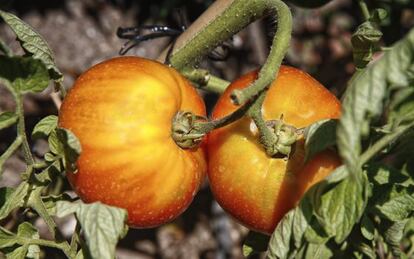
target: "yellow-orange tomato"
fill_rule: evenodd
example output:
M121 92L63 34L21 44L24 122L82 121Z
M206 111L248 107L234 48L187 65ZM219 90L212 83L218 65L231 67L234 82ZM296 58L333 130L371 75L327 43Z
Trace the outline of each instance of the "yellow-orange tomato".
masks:
M135 227L153 227L169 221L176 217L188 207L204 178L207 166L203 149L183 150L177 146L171 136L171 124L174 116L179 110L190 111L198 115L205 116L205 107L203 101L185 78L173 69L158 62L135 57L121 57L111 59L94 66L80 76L64 100L59 115L59 126L71 130L80 140L82 151L77 163L78 172L67 174L69 181L82 200L86 202L100 201L106 204L124 208L128 211L128 225Z
M208 175L212 191L219 204L237 220L252 230L268 233L272 233L278 223L285 213L296 205L306 190L313 184L321 180L341 163L338 157L333 151L325 151L318 154L308 163L304 164L304 144L303 137L297 141L294 151L288 159L280 158L272 158L267 156L258 139L258 131L251 119L245 117L223 128L217 129L210 133L208 144L209 166ZM278 76L269 89L262 108L264 119L269 120L279 119L283 114L283 121L298 128L305 127L321 119L336 118L340 117L340 102L318 82L309 75L292 67L282 66ZM238 108L230 102L230 95L233 90L244 88L257 78L257 72L252 72L240 78L231 84L218 101L212 115L215 120L231 113Z

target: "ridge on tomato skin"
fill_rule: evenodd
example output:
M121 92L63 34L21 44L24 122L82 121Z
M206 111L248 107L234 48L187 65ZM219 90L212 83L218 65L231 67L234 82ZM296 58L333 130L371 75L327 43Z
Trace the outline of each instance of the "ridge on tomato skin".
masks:
M214 130L209 134L208 147L209 164L208 177L213 194L220 205L231 215L242 224L255 231L271 234L284 214L294 207L305 193L312 185L326 177L335 168L341 164L340 160L335 152L328 150L321 152L304 165L304 142L303 137L296 141L294 151L289 158L272 158L268 156L259 142L258 130L251 119L245 117L225 127ZM281 66L277 79L271 84L263 104L262 110L265 120L278 120L283 114L283 121L298 128L305 127L319 120L331 118L339 118L341 106L336 97L309 75L293 67ZM239 78L230 85L219 99L212 113L213 120L226 116L238 108L231 101L230 94L236 89L243 89L256 79L258 72L254 71Z
M67 178L80 198L87 203L99 201L106 204L123 208L128 211L128 224L132 227L144 228L158 226L175 218L187 208L198 190L205 176L207 166L203 147L187 150L179 148L171 137L171 125L174 115L181 110L189 111L201 116L205 116L205 107L204 102L187 80L172 68L158 62L136 57L118 57L103 62L92 67L80 76L64 100L59 115L59 127L71 130L78 138L82 146L82 152L77 162L77 173L67 172Z

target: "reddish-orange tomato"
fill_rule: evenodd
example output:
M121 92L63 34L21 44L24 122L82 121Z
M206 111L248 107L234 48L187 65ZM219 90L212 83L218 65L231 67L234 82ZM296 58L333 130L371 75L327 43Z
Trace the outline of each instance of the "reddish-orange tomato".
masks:
M89 203L99 201L109 205L125 208L128 212L128 224L133 227L153 227L172 220L188 207L204 178L207 167L203 148L184 150L177 146L171 136L172 119L179 110L189 111L201 116L205 116L204 102L186 79L173 69L158 62L136 57L121 57L111 59L94 66L80 76L64 100L59 115L59 126L71 130L80 140L82 151L77 163L78 172L67 174L69 181L82 200Z
M290 154L289 159L281 158L272 158L267 155L259 142L257 129L251 119L245 117L223 128L217 129L210 133L208 144L209 166L208 175L212 191L219 204L237 220L252 230L270 234L287 211L294 207L309 187L326 177L333 169L340 165L339 157L332 151L324 151L318 154L304 165L304 144L303 137L296 142L294 152ZM283 121L298 128L305 127L321 119L336 118L340 116L341 105L335 96L309 75L297 69L282 65L278 76L269 89L263 105L263 115L266 120L278 120L283 114ZM215 119L228 115L238 107L232 104L230 96L233 90L244 88L257 78L257 72L251 72L232 83L218 101L211 116Z

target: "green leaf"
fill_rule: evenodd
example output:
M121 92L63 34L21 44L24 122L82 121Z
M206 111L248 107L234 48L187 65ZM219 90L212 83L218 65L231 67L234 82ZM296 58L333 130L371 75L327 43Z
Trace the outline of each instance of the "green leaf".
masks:
M83 250L79 250L75 258L76 259L82 259L86 258L84 255L84 251Z
M2 227L0 227L0 249L7 248L5 247L10 247L16 244L17 241L16 241L14 233L13 233Z
M311 222L312 214L312 210L311 203L309 199L309 197L305 196L301 201L299 205L295 210L293 217L293 224L292 222L293 230L293 241L294 247L299 248L302 244L304 240L304 236L306 231L309 227L309 222Z
M356 31L352 36L351 41L353 49L353 55L355 66L360 69L365 68L368 63L372 60L372 56L376 48L378 48L378 43L383 35L381 31L379 30L378 25L374 22L370 21L366 21L359 26Z
M49 215L55 216L57 212L57 203L60 201L65 201L72 202L76 200L72 198L68 195L69 194L64 193L57 195L53 195L43 196L41 197L43 202L44 206L49 214Z
M72 203L65 201L58 201L56 209L58 217L62 217L72 213L76 213L78 219L83 229L88 247L93 258L108 259L113 259L115 255L115 248L118 240L125 235L125 223L127 216L127 212L123 209L105 205L99 203L85 204L80 202Z
M344 165L338 167L325 178L325 184L331 184L338 183L343 180L349 177L350 177L350 175L348 171Z
M387 12L383 9L376 9L371 12L372 13L370 19L359 26L356 31L352 36L351 41L353 48L353 54L355 66L360 69L365 68L368 63L372 60L373 54L376 51L380 49L379 42L383 35L378 25L387 17Z
M377 117L382 113L383 107L383 101L389 86L398 86L407 87L414 78L414 28L406 36L406 37L398 42L377 61L362 71L357 72L350 81L345 94L342 109L342 114L337 129L337 137L339 152L346 166L351 174L356 174L360 173L361 144L361 139L369 134L369 124L372 119Z
M34 139L42 137L47 137L51 134L52 130L53 130L57 127L58 117L54 115L51 115L44 118L36 124L33 130L32 135L32 136Z
M8 127L16 123L18 119L18 116L13 112L2 112L4 113L0 113L0 129L3 129Z
M399 90L394 94L389 106L389 112L388 120L394 128L395 127L408 122L408 123L414 120L414 88L404 88Z
M81 152L81 146L80 142L76 136L69 130L61 128L58 128L56 132L57 132L57 136L59 140L59 141L63 148L64 158L64 167L72 172L76 172L76 162Z
M358 243L358 248L366 257L361 256L361 258L365 258L367 257L371 259L376 259L376 252L375 252L373 247L369 245L364 243L360 243L359 245Z
M293 233L292 230L293 226L293 222L294 214L300 209L296 209L290 211L277 226L275 231L272 235L269 243L268 254L268 258L288 258L289 253L291 249L290 245Z
M17 37L20 41L23 47L27 52L32 54L34 58L42 61L50 72L50 77L55 80L62 81L64 77L57 67L54 61L54 56L52 51L49 47L46 41L29 25L23 21L13 14L0 10L0 15L4 20L11 28L15 33Z
M384 20L388 18L388 14L387 10L386 10L382 8L376 8L378 9L374 9L371 13L371 16L369 20L378 24L379 24Z
M304 253L299 253L299 256L296 258L313 258L324 259L333 258L334 256L333 252L330 249L326 244L319 244L307 243L305 247Z
M10 197L10 196L14 191L14 189L10 187L4 187L0 188L0 208L3 207L6 202Z
M330 238L326 233L323 228L316 219L316 217L312 217L308 227L305 232L304 235L306 241L316 244L322 244L326 243L329 239Z
M39 235L36 228L28 222L23 222L25 223L20 224L18 228L18 233L16 234L20 237L22 237L32 239L39 239ZM37 245L30 245L26 244L21 247L22 248L26 251L26 258L39 258L40 256L40 247Z
M11 211L16 208L21 207L24 203L24 199L26 196L28 192L29 188L29 184L27 182L23 182L11 193L7 193L10 191L6 191L7 198L0 208L0 219L3 219L8 216Z
M385 184L387 187L396 184L403 186L413 185L414 182L403 168L403 170L398 170L383 164L371 163L367 168L368 176L370 181L373 185L373 193L374 197L380 195L384 192L384 188Z
M48 142L49 148L52 153L56 155L60 155L60 154L64 155L63 148L63 146L61 145L57 135L57 129L51 131L48 138Z
M388 219L395 222L401 221L409 217L414 210L414 186L405 187L403 186L393 184L388 192L383 192L381 196L377 202L375 209L379 214Z
M60 160L55 160L57 161L54 161L50 164L44 169L39 173L35 175L36 178L41 184L46 185L48 184L56 178L54 177L58 175L61 173L62 169Z
M397 258L399 258L401 254L401 250L400 243L403 237L404 231L405 226L408 221L408 219L407 219L396 222L392 222L392 223L388 222L385 224L385 231L383 232L384 240L391 248L392 254Z
M244 242L242 250L243 250L243 255L246 257L252 256L252 255L266 251L267 249L270 237L267 235L251 231L250 231L247 236Z
M6 258L9 259L25 259L26 257L27 252L27 248L23 246L21 246L14 249L10 251L11 252L6 253Z
M295 254L297 249L303 245L304 236L305 232L308 228L309 224L308 222L310 217L312 216L310 204L309 200L305 197L301 202L299 206L294 209L289 211L282 219L279 223L271 237L268 248L267 253L267 258L290 258L291 255Z
M0 227L0 247L7 257L12 259L19 258L25 259L26 258L40 258L40 249L38 245L29 244L32 239L39 239L39 235L36 229L28 222L24 222L18 226L17 235Z
M373 240L374 238L375 231L375 227L373 223L369 217L365 215L362 217L361 224L361 234L368 240Z
M334 146L336 142L336 130L337 120L323 120L315 123L306 128L304 135L305 135L305 162L312 158L316 154L324 150L329 147Z
M49 82L49 78L47 70L44 64L40 60L34 59L31 57L14 57L0 56L0 80L3 79L10 83L13 88L16 92L25 93L29 92L38 93L44 90L48 86Z
M368 198L368 180L364 173L359 181L349 177L334 185L323 182L316 185L316 193L320 193L319 199L313 198L313 203L316 217L319 223L328 235L329 236L334 236L336 243L340 243L344 241L350 233L355 224L359 221L366 206Z
M48 162L54 162L57 158L53 153L49 152L47 152L44 156L45 161ZM50 147L50 144L49 145Z

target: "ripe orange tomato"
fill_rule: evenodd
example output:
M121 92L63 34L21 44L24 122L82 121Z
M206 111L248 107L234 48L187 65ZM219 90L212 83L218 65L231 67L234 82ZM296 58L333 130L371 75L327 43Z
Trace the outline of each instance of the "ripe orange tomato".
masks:
M318 154L308 163L304 164L304 142L302 137L296 142L294 152L290 154L289 159L281 158L272 158L267 156L258 139L258 131L251 119L245 117L227 126L210 132L208 144L209 166L208 175L212 191L219 204L237 220L252 230L270 234L287 211L294 207L308 188L325 177L335 168L340 165L339 157L332 151L325 151ZM305 127L319 120L329 118L338 118L340 114L340 101L318 82L309 75L292 67L282 66L277 79L271 85L263 104L263 115L266 120L272 120L279 119L283 114L283 121L298 128ZM232 83L218 101L212 114L213 120L223 117L238 109L231 101L230 96L233 90L244 88L257 78L257 72L251 72Z
M77 163L77 173L67 173L69 181L82 200L89 203L99 201L109 205L125 208L128 212L128 224L133 227L153 227L172 220L188 207L204 178L207 167L203 148L188 150L180 149L171 137L172 118L179 110L192 111L195 115L206 116L204 103L189 82L173 69L158 62L136 57L120 57L111 59L94 66L80 76L64 100L59 115L59 126L71 130L80 140L82 151Z

